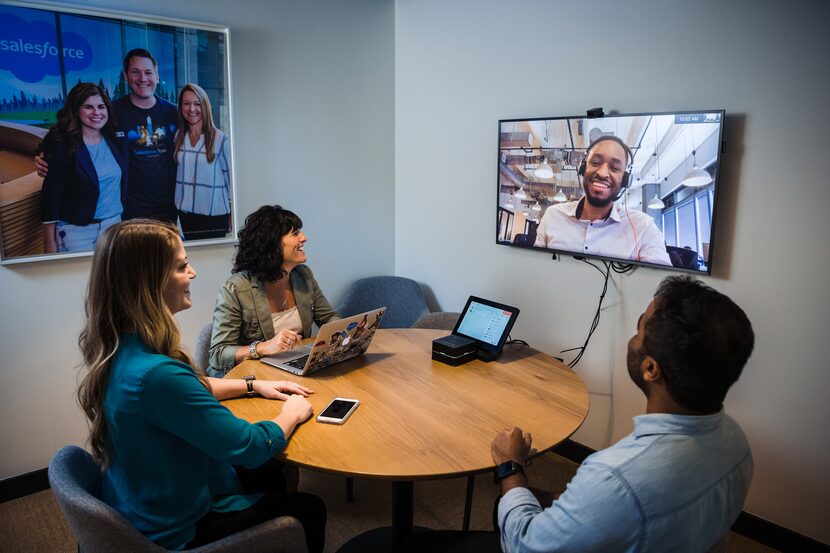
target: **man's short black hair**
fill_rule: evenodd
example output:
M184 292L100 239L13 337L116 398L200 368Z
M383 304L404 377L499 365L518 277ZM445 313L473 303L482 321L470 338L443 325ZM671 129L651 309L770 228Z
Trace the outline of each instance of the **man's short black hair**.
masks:
M738 378L754 346L754 335L751 324L743 310L725 295L690 277L668 277L659 286L654 296L655 308L644 328L643 353L652 357L659 363L670 395L681 406L700 413L714 413L720 409L729 388Z
M587 161L589 154L596 145L604 141L612 141L620 145L624 150L626 157L626 170L633 164L633 154L630 147L620 138L615 135L607 134L609 135L602 135L588 145L583 158Z
M137 57L149 59L153 64L155 70L157 71L158 64L154 58L147 49L140 48L136 48L129 51L125 56L123 62L123 70L126 77L129 71L129 65L132 58Z

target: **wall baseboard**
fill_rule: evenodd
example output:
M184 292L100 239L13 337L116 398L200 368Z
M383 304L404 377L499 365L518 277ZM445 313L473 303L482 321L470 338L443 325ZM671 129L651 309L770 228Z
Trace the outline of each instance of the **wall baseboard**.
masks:
M50 488L48 478L47 469L43 468L38 470L17 476L0 481L0 503L26 496Z
M827 553L830 549L827 545L751 514L742 512L732 527L732 531L772 548L785 553L794 552L802 553L822 552ZM567 459L580 464L590 455L594 453L593 449L571 440L566 441L553 448L553 452Z
M761 518L743 511L732 527L733 531L779 551L786 553L805 553L822 552L827 553L830 549L827 545Z
M784 553L795 552L801 553L826 552L830 549L827 545L743 511L732 527L733 531ZM0 503L33 494L50 488L48 480L47 468L35 471L0 481ZM580 465L594 450L570 439L553 448L553 452Z

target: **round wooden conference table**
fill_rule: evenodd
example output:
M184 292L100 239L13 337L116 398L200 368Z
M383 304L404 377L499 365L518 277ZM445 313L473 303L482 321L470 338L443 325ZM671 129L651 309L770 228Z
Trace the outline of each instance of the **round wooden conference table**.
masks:
M496 433L507 427L518 426L532 434L534 452L543 453L566 439L578 429L588 413L589 399L586 386L573 371L551 356L522 345L507 345L497 361L485 362L477 360L455 367L431 360L432 339L446 335L448 331L420 329L378 329L366 354L302 378L252 359L239 364L226 377L237 378L251 374L262 380L294 380L315 390L309 398L315 414L295 431L284 453L285 461L302 467L356 477L394 480L391 542L397 544L412 532L413 481L472 475L494 469L489 447ZM272 419L279 413L283 402L256 398L240 398L222 402L237 416L251 422ZM360 405L343 425L323 424L313 420L335 396L360 400Z

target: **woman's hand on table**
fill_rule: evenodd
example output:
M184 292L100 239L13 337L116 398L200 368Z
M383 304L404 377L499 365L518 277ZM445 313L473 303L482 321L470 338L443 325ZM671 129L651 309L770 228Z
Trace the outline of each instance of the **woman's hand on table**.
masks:
M288 396L282 410L283 413L296 417L297 424L306 421L313 413L313 408L310 402L304 397L297 395Z
M302 335L290 330L282 330L269 340L260 342L257 346L257 351L261 356L277 354L292 349L300 344L302 339Z
M287 401L292 396L306 397L315 392L311 389L294 382L288 381L267 381L257 380L253 382L253 391L265 398Z
M313 408L309 401L304 397L300 395L291 395L285 402L279 415L272 420L281 427L286 439L291 435L297 426L307 420L313 413Z

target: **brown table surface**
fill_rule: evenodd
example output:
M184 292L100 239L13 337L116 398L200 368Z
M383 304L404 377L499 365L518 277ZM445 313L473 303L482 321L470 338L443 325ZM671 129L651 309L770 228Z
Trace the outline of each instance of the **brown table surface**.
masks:
M431 359L431 342L448 331L417 329L379 329L366 354L306 377L299 377L251 359L236 366L226 377L239 378L250 373L263 380L293 380L316 390L309 398L314 407L314 416L296 430L285 452L285 460L300 466L351 476L380 478L405 481L467 475L490 470L494 466L489 447L496 433L508 426L519 426L533 435L533 447L541 453L557 445L578 429L588 413L589 399L586 386L574 372L550 356L523 345L507 345L499 359L488 363L476 360L454 368ZM271 419L279 413L283 402L256 398L240 398L223 402L236 416L252 422ZM321 424L313 420L335 396L361 400L360 405L344 425Z

